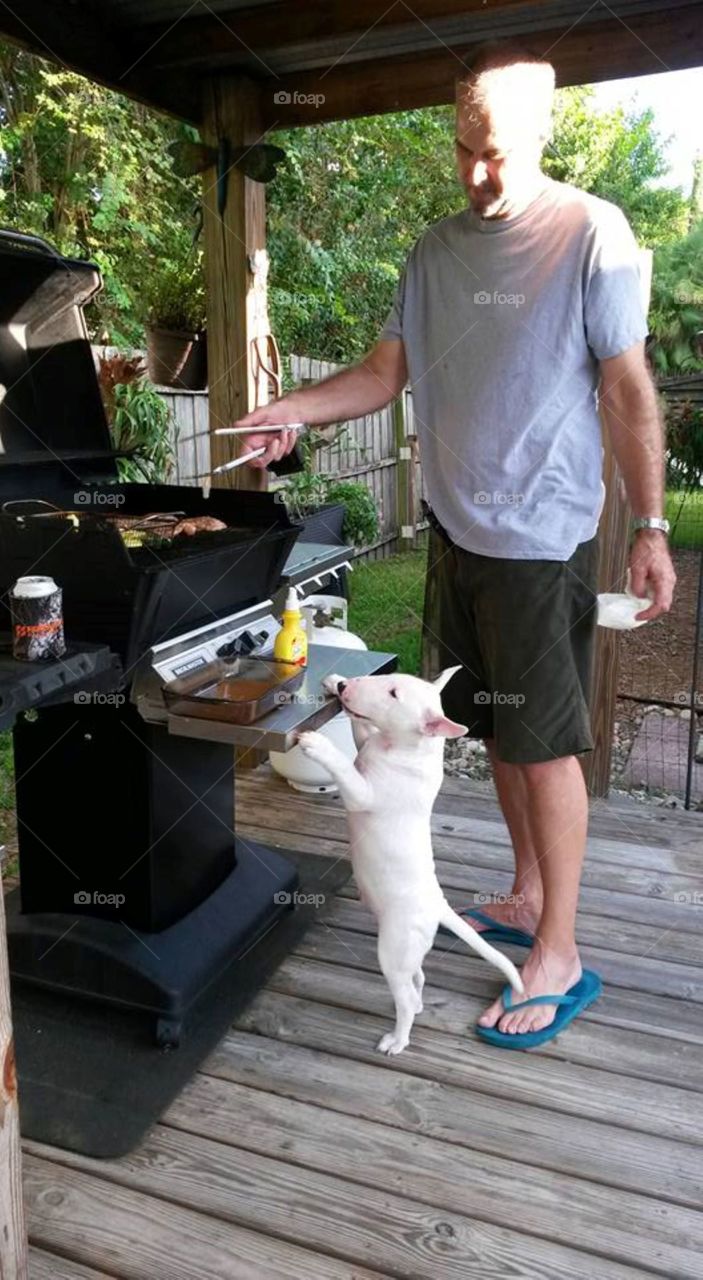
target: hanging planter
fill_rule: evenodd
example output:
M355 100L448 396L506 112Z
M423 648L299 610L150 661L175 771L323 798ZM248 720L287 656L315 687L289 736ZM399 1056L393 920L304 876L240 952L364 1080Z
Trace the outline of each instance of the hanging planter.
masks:
M147 341L147 366L150 379L154 384L188 390L204 390L207 386L207 341L206 332L189 332L158 327L148 327L146 331Z
M172 260L156 260L144 284L141 299L147 342L147 367L150 380L158 385L190 390L204 390L207 385L207 352L206 345L204 287L201 260L191 254L180 253Z

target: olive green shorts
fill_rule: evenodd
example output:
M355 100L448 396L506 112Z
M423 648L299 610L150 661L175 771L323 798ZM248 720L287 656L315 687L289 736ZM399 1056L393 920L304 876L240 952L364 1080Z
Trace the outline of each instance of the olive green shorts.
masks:
M512 763L540 762L593 750L589 706L597 607L598 537L579 545L569 561L501 559L474 554L452 543L437 527L431 527L423 631L425 665L434 673L449 666L462 665L441 693L445 714L468 727L468 737L494 740L498 759Z

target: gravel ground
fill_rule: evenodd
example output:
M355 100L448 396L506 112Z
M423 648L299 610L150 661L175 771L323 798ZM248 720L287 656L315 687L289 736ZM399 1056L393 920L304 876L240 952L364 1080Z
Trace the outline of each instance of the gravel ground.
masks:
M627 763L640 723L649 712L660 711L658 707L632 703L625 700L618 700L618 718L615 723L611 775L611 795L624 795L641 802L674 808L683 808L683 796L651 789L646 786L637 787L617 785ZM447 776L462 777L481 782L492 781L492 771L486 750L482 742L476 739L462 738L447 741L445 746L444 771ZM665 713L688 721L691 713L686 709ZM693 797L693 808L703 812L703 797ZM703 737L696 757L703 757Z
M700 551L675 549L673 555L677 576L677 585L674 604L669 614L644 627L621 633L619 694L690 704L690 694ZM638 801L671 807L683 807L682 795L663 792L647 786L626 786L620 781L644 716L656 709L655 704L633 702L627 697L619 696L616 706L611 777L613 795L627 795ZM466 738L447 741L445 749L445 773L478 781L492 780L491 766L482 742ZM697 759L703 758L703 711L698 715L699 739ZM679 710L668 710L665 714L690 719L690 711L685 705ZM700 662L699 700L703 708L703 653ZM703 796L693 796L694 807L703 810Z

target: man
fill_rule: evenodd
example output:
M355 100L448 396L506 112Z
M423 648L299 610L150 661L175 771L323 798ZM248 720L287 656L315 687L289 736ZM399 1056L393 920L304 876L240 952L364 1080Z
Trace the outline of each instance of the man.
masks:
M598 549L596 533L604 495L598 398L634 514L643 523L634 535L630 556L633 592L653 602L639 617L651 619L670 608L675 580L663 518L663 443L656 398L644 357L646 326L634 238L622 213L611 204L544 177L539 160L549 134L554 82L552 67L509 44L485 48L457 87L456 148L458 171L468 197L468 208L428 229L410 255L378 345L356 366L246 416L239 425L300 421L319 424L354 418L382 408L411 380L425 481L433 513L426 599L435 601L437 654L442 665L463 664L443 696L447 713L485 740L515 854L515 878L510 901L486 908L492 919L535 935L522 972L527 997L558 995L575 988L582 973L575 937L575 921L587 823L587 795L577 755L592 749L587 700L594 642ZM558 1006L546 1002L507 1012L499 998L478 1023L519 1038L551 1026ZM252 431L243 447L268 446L258 466L291 452L294 433L272 437Z

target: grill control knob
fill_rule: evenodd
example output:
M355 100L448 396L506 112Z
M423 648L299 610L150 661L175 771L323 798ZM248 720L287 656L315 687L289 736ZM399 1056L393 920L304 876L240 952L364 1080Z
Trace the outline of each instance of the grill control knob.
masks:
M232 640L222 645L217 651L217 656L226 659L233 659L239 656L248 655L256 646L259 639L252 636L251 633L245 631L237 636Z

